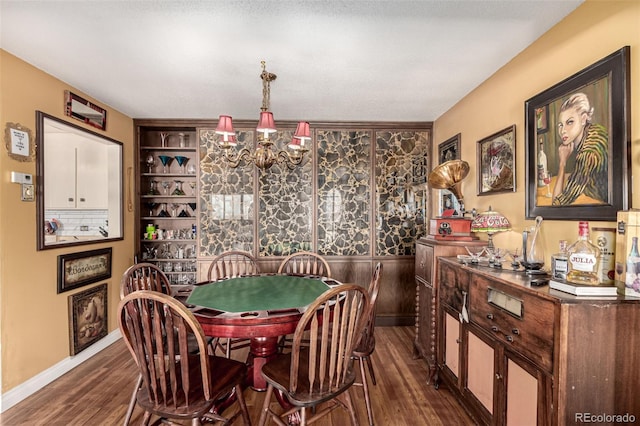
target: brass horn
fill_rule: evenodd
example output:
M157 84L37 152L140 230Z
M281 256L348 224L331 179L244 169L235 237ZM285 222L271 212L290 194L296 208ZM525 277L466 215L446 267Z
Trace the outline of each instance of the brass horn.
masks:
M431 171L428 177L428 181L431 186L436 189L447 189L455 195L459 202L462 202L463 198L461 191L461 182L467 175L469 171L469 165L466 161L460 160L451 160L443 163L438 166Z

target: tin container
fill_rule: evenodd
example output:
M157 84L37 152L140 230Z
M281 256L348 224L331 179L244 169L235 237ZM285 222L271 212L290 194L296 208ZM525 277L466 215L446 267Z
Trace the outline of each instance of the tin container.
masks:
M615 279L615 268L616 228L594 227L592 230L592 242L599 248L601 253L600 269L597 274L600 278L600 283L610 285L614 283Z
M633 240L640 238L640 210L633 209L626 211L619 211L617 215L616 244L615 277L619 293L627 296L640 297L640 286L637 285L637 273L640 260L636 255L632 253Z

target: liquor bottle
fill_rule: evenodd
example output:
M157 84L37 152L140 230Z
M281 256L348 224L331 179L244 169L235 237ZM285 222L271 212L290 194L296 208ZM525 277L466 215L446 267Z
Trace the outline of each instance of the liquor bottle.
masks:
M568 253L569 269L566 280L577 284L598 285L601 279L598 275L600 259L601 258L600 249L589 240L589 223L586 221L579 221L579 235L578 240L571 245L567 250Z
M544 151L544 145L542 141L539 144L540 148L538 154L538 187L544 187L546 184L544 180L547 174L548 168L547 157Z
M631 288L635 281L638 280L638 268L640 265L640 255L638 251L638 237L632 237L632 245L628 256L626 262L626 267L625 286Z
M553 254L551 258L552 262L552 274L553 278L566 279L568 270L567 242L566 240L560 240L559 245L559 253Z

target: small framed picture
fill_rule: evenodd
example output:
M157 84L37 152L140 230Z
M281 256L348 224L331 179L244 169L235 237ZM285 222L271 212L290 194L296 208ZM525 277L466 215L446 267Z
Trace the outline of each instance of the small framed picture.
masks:
M9 157L15 160L23 162L28 162L33 161L35 154L35 141L34 143L31 130L17 123L7 123L5 130L5 144Z
M107 284L105 283L69 296L68 300L69 314L70 355L75 355L107 335L108 314L107 297Z
M108 248L94 250L77 253L67 254L58 256L58 283L57 294L105 279L111 278L112 250L109 246Z
M502 192L513 192L516 190L515 179L516 174L515 165L515 124L478 141L477 146L477 161L478 167L477 174L477 195L487 195Z
M460 145L461 135L460 133L438 145L438 152L439 164L452 160L460 159Z

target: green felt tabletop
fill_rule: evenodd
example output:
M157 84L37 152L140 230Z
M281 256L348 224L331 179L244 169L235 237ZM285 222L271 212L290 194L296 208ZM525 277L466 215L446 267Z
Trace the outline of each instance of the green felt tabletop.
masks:
M187 304L201 306L226 312L246 312L266 310L279 310L303 307L311 303L319 296L330 288L330 287L321 280L302 277L279 275L257 276L233 278L195 287L187 300Z

